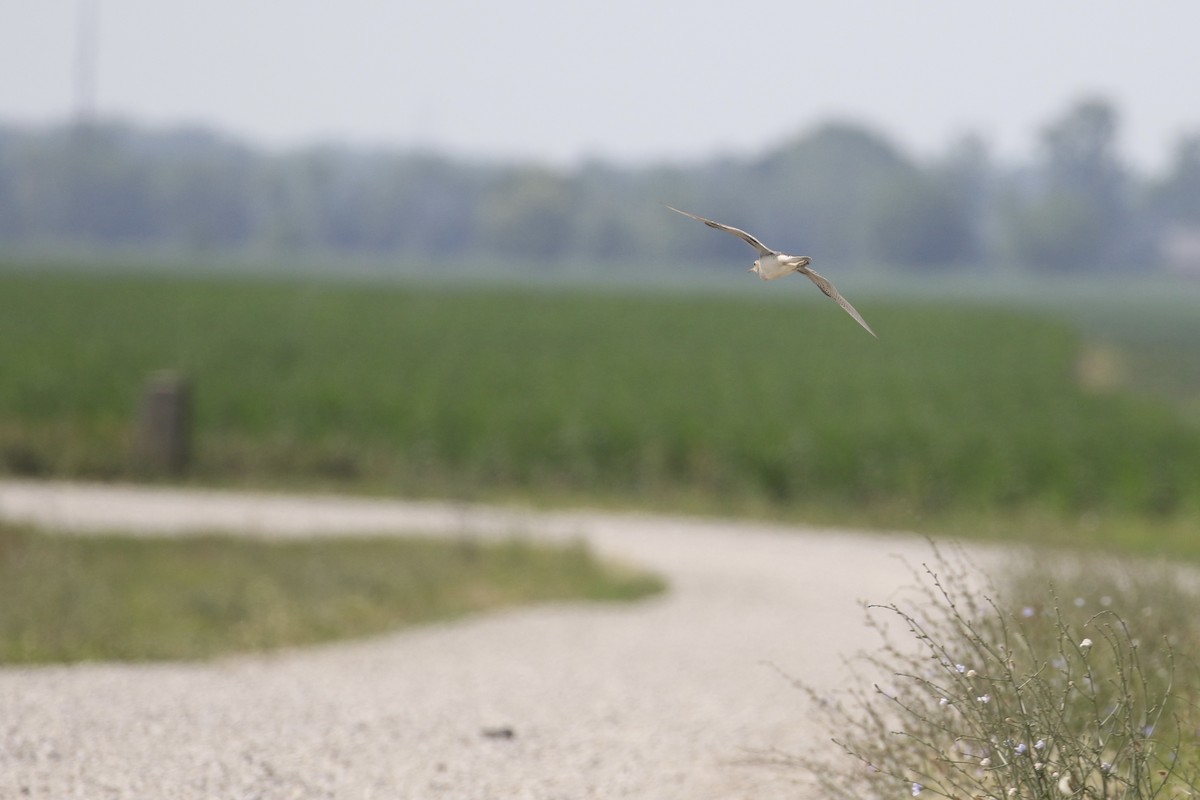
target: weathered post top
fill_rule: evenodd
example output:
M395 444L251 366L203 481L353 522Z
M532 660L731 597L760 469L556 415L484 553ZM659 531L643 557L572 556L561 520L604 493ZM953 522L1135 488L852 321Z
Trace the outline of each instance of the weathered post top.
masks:
M177 475L185 472L189 465L191 453L191 387L186 379L176 371L164 370L152 374L143 388L139 413L136 450L139 466L151 472Z

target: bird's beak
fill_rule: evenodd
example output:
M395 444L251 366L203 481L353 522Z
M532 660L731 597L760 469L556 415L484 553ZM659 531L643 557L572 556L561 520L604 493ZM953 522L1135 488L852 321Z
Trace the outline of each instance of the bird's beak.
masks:
M752 273L756 271L756 267L755 266L751 266L747 271Z

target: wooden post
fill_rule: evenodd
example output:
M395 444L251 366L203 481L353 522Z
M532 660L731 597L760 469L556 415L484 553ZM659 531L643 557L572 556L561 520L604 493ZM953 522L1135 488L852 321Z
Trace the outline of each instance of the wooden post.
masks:
M186 379L173 371L163 371L151 375L143 390L139 414L137 437L137 455L140 467L150 472L178 475L186 471L191 457L191 390Z

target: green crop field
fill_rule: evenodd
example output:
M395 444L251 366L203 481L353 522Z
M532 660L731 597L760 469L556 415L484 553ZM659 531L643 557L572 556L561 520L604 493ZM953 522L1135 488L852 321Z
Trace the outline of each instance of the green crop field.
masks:
M129 454L139 390L149 373L165 367L182 371L194 384L196 460L187 480L204 483L327 489L474 499L596 503L869 522L908 528L946 519L1020 518L1031 513L1072 520L1117 517L1157 521L1185 532L1200 515L1200 427L1186 409L1198 383L1172 367L1200 342L1195 315L1146 305L1093 336L1087 322L1112 316L1103 298L1066 314L1002 303L853 299L881 337L876 342L830 302L797 290L732 294L399 284L36 274L0 273L0 474L114 479L144 477ZM1153 353L1174 353L1175 361L1155 367Z

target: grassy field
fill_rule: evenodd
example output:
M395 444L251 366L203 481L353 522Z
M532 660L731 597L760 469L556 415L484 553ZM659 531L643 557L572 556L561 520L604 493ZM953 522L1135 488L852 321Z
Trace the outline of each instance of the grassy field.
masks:
M895 299L921 297L949 304L986 300L991 306L1020 309L1050 315L1068 323L1082 336L1085 349L1101 359L1100 370L1084 376L1100 388L1124 388L1165 400L1184 412L1190 420L1200 424L1200 282L1159 276L1109 274L1081 277L1009 275L999 277L895 283L895 275L877 288Z
M656 578L602 564L583 546L560 548L513 541L505 543L377 538L304 540L279 542L216 536L181 539L56 536L0 525L0 664L57 661L191 659L377 634L401 626L523 603L557 600L623 600L644 597L664 588Z
M881 337L875 342L830 302L795 290L737 294L601 291L135 277L0 274L0 472L34 476L139 478L129 447L139 387L151 371L174 367L195 384L197 460L188 480L209 483L327 489L464 498L606 503L724 513L752 513L924 528L1007 519L1072 520L1059 538L1118 540L1107 520L1146 520L1173 535L1144 546L1200 553L1190 534L1200 516L1200 426L1184 411L1195 383L1137 355L1166 351L1186 359L1198 341L1194 313L1163 317L1152 303L1129 310L1107 295L1069 313L1012 310L1016 303L853 299ZM1101 336L1087 327L1114 309L1121 313Z

